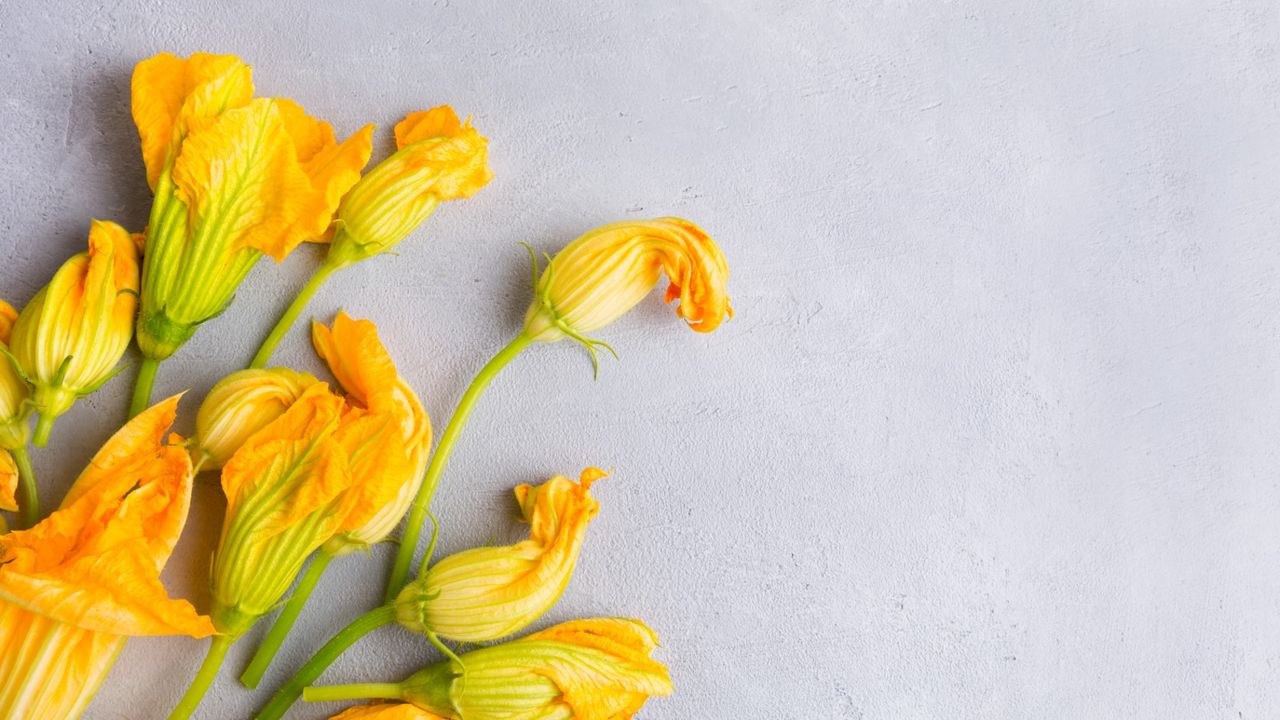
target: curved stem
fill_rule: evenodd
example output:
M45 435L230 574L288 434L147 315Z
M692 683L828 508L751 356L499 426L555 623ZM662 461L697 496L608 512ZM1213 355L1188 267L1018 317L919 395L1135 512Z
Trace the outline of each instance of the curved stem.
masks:
M250 364L249 368L264 368L281 341L290 330L303 310L319 289L333 273L345 266L329 263L321 265L303 287L280 318L260 347Z
M423 523L426 518L432 498L453 448L477 401L499 371L503 368L533 341L522 333L496 354L479 372L463 395L432 456L412 506L384 597L388 603L394 599L406 581L409 568L416 550Z
M257 716L257 720L279 720L297 700L305 688L317 679L347 648L372 631L395 621L396 617L394 608L388 604L375 609L359 617L338 633L319 649L271 699Z
M397 683L362 683L356 684L329 686L314 686L305 688L302 697L305 702L322 702L367 699L400 699L402 692L401 685Z
M212 639L207 655L187 691L169 716L169 720L185 720L195 711L218 673L226 654L235 641L235 637L228 635L215 635Z
M25 444L11 451L13 457L19 473L19 485L18 489L20 510L20 529L31 528L40 518L38 492L34 470Z
M149 407L150 399L160 360L144 356L140 364L130 408L129 417L134 417Z
M250 689L256 688L289 633L306 602L334 556L321 548L312 559L306 570L297 583L291 596L270 628L246 669L240 677L241 684Z

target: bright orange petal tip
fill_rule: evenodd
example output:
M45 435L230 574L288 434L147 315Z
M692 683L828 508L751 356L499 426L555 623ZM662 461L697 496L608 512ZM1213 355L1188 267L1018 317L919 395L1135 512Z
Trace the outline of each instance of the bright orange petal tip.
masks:
M138 416L108 441L78 480L61 508L32 528L0 536L0 601L75 628L114 635L184 634L202 638L214 632L211 623L186 601L169 598L158 576L185 521L191 491L191 467L184 449L164 444L159 438L176 405L175 397Z

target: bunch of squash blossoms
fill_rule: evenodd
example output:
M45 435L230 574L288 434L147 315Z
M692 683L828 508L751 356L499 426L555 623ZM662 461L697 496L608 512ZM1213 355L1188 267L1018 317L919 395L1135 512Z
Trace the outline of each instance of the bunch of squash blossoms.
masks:
M335 718L495 720L614 720L632 717L649 698L673 692L667 668L653 657L658 636L637 618L584 618L519 636L555 604L570 581L599 504L590 489L607 474L592 467L512 491L529 536L513 545L474 548L436 560L433 555L438 526L429 509L455 444L480 396L503 367L535 345L569 340L582 344L596 365L607 344L593 336L642 301L666 275L666 299L691 330L711 333L730 315L725 256L703 229L679 217L620 222L592 229L540 263L532 249L532 297L521 329L476 373L435 445L428 415L370 321L340 313L310 326L311 341L333 380L269 363L275 348L292 330L318 288L341 269L393 251L443 203L470 198L490 181L486 139L447 105L409 114L394 127L396 151L371 168L372 124L339 142L332 128L289 99L256 97L249 66L231 55L158 55L138 63L132 77L132 109L153 201L145 233L135 234L110 221L90 222L87 250L70 258L20 312L0 300L0 509L13 514L0 521L0 718L61 719L80 716L132 635L180 635L210 639L206 658L170 718L194 714L230 648L262 619L275 617L239 680L256 689L330 562L363 557L405 522L383 602L333 635L262 704L257 718L280 718L297 701L369 700ZM280 262L303 242L327 243L323 259L246 368L227 374L202 400L189 438L171 432L181 395L152 404L152 386L161 365L204 325L229 312L238 286L264 255ZM43 448L54 438L55 420L116 375L132 340L141 356L128 420L96 454L51 514L41 510L30 448ZM167 593L159 576L183 529L197 473L219 473L227 505L209 575L211 604L206 613ZM397 682L316 685L326 668L351 645L376 628L394 624L418 636L438 661ZM412 565L428 520L433 530L421 563Z

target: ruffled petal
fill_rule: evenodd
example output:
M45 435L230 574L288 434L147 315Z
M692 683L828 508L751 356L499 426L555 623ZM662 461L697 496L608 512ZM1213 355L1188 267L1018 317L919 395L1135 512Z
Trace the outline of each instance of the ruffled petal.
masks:
M452 107L448 105L441 105L428 110L409 113L394 129L397 148L403 148L409 145L429 138L453 136L461 130L464 125Z
M11 511L17 511L16 493L19 477L17 466L11 454L6 450L0 447L0 510Z
M275 101L258 99L209 119L192 119L190 132L172 168L178 198L189 208L191 229L196 233L213 226L230 253L243 248L254 248L280 261L309 236L317 225L327 226L329 215L325 191L315 188L298 159Z
M296 149L297 157L314 188L323 193L326 211L323 215L315 215L308 227L308 241L326 240L325 234L342 197L359 180L361 171L368 162L372 149L373 124L363 127L342 143L337 143L332 128L328 123L307 115L301 106L288 99L277 99L276 104L288 133Z
M160 176L193 119L211 117L231 108L240 107L248 103L254 93L250 68L234 56L197 53L186 59L163 53L138 63L133 73L131 103L134 120L139 132L148 181L153 191Z
M325 361L343 389L360 405L378 411L388 409L396 392L399 378L393 361L377 336L376 326L370 320L356 320L340 311L335 318L331 329L318 322L312 322L312 338L317 354Z
M138 416L110 439L75 485L62 507L31 529L0 536L0 599L57 621L85 629L121 635L185 634L200 637L213 633L212 625L186 601L168 598L158 576L185 521L191 490L191 467L186 452L181 447L159 444L164 422L172 420L176 397Z
M8 345L13 326L17 319L18 315L17 311L7 302L0 300L0 344Z

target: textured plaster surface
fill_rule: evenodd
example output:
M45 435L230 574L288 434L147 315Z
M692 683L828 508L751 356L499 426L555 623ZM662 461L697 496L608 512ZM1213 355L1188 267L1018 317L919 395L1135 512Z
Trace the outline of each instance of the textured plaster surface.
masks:
M597 490L603 505L568 593L539 626L592 614L641 616L660 633L678 692L644 709L642 718L1273 718L1280 714L1280 387L1280 248L1280 80L1277 6L1270 2L595 2L2 2L0 20L0 295L21 305L82 242L92 216L142 228L150 201L128 111L130 67L153 52L232 51L253 63L261 93L294 97L345 134L370 121L383 127L376 153L387 153L389 127L408 110L450 101L492 139L493 183L472 200L444 207L400 252L345 271L318 296L311 311L327 319L338 307L372 319L441 427L468 378L517 326L529 297L523 240L550 252L598 222L671 214L695 218L719 239L731 263L736 319L708 338L684 330L656 295L601 335L621 351L593 383L585 353L571 345L537 348L497 379L460 443L438 499L443 552L518 538L510 487L595 464L616 470ZM207 325L161 373L157 396L190 388L180 430L211 383L244 362L318 258L302 250L281 266L258 266L225 317ZM168 638L131 641L87 716L96 720L163 717L203 656L203 643ZM264 687L272 688L330 633L375 601L391 555L387 547L336 562ZM52 448L35 454L44 497L54 502L124 413L131 370L59 421ZM207 477L196 491L188 530L164 578L171 589L207 607L206 574L223 507L219 488ZM331 668L326 682L397 679L434 656L418 637L388 629L363 642ZM264 699L234 682L253 642L236 648L199 717L244 718ZM318 369L301 333L287 340L280 362ZM327 717L330 707L307 707L294 717Z

